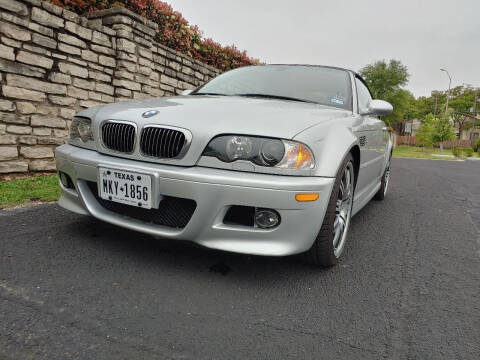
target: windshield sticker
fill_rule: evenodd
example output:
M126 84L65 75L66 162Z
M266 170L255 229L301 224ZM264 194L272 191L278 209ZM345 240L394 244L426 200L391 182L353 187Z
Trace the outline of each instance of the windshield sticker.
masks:
M344 98L340 96L336 96L330 99L331 103L337 104L340 105L344 105Z

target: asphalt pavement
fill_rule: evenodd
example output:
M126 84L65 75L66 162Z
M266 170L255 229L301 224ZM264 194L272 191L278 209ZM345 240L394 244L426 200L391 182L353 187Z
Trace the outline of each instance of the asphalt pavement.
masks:
M338 266L324 270L305 265L296 257L281 258L246 256L204 249L186 242L159 240L68 212L53 204L0 212L0 359L360 359L480 359L480 162L471 161L459 162L435 160L393 159L389 193L383 202L373 201L354 217L345 253Z

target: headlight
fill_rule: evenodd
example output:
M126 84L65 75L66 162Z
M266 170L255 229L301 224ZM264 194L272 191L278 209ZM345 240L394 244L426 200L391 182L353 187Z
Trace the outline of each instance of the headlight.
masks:
M94 140L92 131L91 126L91 120L87 118L83 117L74 117L70 127L70 140L80 140L84 143Z
M314 167L314 158L310 149L305 145L297 142L286 140L267 138L238 135L227 135L225 136L219 136L211 140L204 152L202 156L208 156L215 157L224 162L233 162L237 160L245 160L261 166L282 168L295 169L310 169Z

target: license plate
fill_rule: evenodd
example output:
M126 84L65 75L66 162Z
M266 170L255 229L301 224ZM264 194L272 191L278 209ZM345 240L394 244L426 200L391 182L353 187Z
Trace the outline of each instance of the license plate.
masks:
M152 193L151 188L152 180L150 175L129 171L107 168L100 167L99 170L98 182L99 194L101 198L107 200L124 204L149 209L151 208L151 201Z

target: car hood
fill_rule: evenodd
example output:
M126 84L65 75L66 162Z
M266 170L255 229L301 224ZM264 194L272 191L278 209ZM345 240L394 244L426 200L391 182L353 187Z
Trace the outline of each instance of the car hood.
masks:
M304 130L319 123L333 120L351 115L351 112L321 105L301 102L282 100L232 96L209 96L191 95L136 101L124 101L86 110L79 115L87 116L93 119L97 128L103 120L124 120L136 123L140 130L142 126L151 124L172 126L186 129L192 133L192 141L189 152L183 162L179 160L179 165L191 165L195 164L205 147L212 138L220 134L238 134L264 136L291 139ZM151 110L157 110L157 114L149 118L143 118L141 114Z

